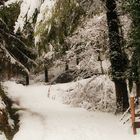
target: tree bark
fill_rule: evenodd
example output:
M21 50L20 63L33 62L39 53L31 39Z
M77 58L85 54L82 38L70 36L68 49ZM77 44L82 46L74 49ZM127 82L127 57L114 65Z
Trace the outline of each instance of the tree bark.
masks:
M137 104L140 104L140 82L138 81L136 81L136 92Z
M129 107L128 100L128 95L127 97L128 94L126 81L124 80L114 80L116 93L116 98L117 112L124 111Z
M66 60L65 67L65 71L69 70L69 66L67 61Z
M12 76L12 66L10 62L8 62L8 69L7 67L8 71L7 74L8 76L8 80L10 80Z
M80 61L78 56L76 56L76 65L79 65L79 61Z
M113 80L115 84L116 92L117 111L124 111L129 105L128 99L128 95L126 83L124 75L124 73L126 69L127 65L126 56L125 56L123 51L122 50L123 45L122 40L123 37L121 36L119 22L120 24L119 19L118 17L116 7L117 9L116 1L114 0L106 0L106 2L107 14L106 12L108 28L109 38L109 48L110 58L112 70L112 74Z
M49 82L48 73L48 69L45 65L45 82Z
M29 75L27 73L26 78L26 85L29 85Z
M140 98L140 81L136 81L136 94L137 98Z

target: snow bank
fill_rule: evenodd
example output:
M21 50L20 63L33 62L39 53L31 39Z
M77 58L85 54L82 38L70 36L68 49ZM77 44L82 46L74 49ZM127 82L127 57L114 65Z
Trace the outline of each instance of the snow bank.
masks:
M109 78L109 77L105 75L100 75L102 76L95 76L89 79L83 80L73 83L63 84L50 87L50 94L49 92L50 97L57 100L61 100L63 103L70 104L73 106L85 108L89 110L99 110L109 112L115 111L116 107L115 89L114 84ZM57 89L56 87L61 87ZM54 89L55 87L55 91Z

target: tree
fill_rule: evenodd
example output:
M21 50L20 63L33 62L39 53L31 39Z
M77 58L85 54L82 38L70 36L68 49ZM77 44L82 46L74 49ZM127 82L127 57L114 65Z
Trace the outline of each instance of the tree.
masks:
M131 68L130 73L130 78L132 81L136 83L136 89L137 97L140 97L140 23L139 25L140 21L140 1L136 0L126 0L128 1L123 1L123 5L124 9L130 17L132 22L131 21L131 26L129 34L129 39L130 41L128 43L129 48L131 49L133 53L132 52L132 57L130 61L131 62L130 65Z
M115 84L116 92L117 110L118 111L124 111L129 106L128 99L127 85L126 82L125 73L127 66L127 59L125 54L123 50L123 41L122 39L123 37L120 31L119 20L117 13L117 9L116 0L106 0L106 5L107 11L106 13L108 26L109 40L109 47L111 66L112 70L111 74L114 82Z
M35 44L39 46L40 48L44 48L48 46L46 45L51 42L54 46L55 43L60 48L62 43L64 42L64 37L71 33L77 25L80 15L84 14L83 13L82 9L77 1L78 0L72 0L68 1L62 0L55 1L57 0L43 0L45 1L40 0L36 0L36 4L34 5L31 4L32 1L20 0L13 0L15 1L10 0L5 4L7 5L11 5L11 4L20 2L20 9L21 11L17 20L15 28L15 32L19 31L23 31L27 22L34 24L35 42Z
M18 130L19 126L18 127L19 116L14 112L16 112L12 107L12 101L8 98L4 92L3 88L1 84L2 77L1 77L0 78L0 101L1 105L0 110L0 131L4 132L5 135L8 140L12 140L14 135ZM1 74L1 68L2 70L3 68L3 61L4 63L9 61L12 62L12 60L14 61L14 59L11 58L13 57L9 54L5 47L6 42L5 41L3 38L2 33L0 33L0 68L1 66L0 71L0 72ZM4 28L5 30L6 25L4 21L0 18L0 29ZM11 119L12 119L14 124L12 128L8 120ZM25 70L21 64L20 63L16 64L21 68L22 67L24 71L25 71ZM3 4L5 0L1 0L3 1L0 1L0 6L3 5ZM0 74L0 77L2 75Z
M2 67L0 70L1 75L4 71L5 70L3 69L8 70L8 78L12 77L11 76L11 68L13 72L15 70L13 69L18 69L21 75L22 74L27 77L27 76L29 73L29 66L33 65L35 66L36 64L33 59L37 58L36 57L36 52L32 49L28 47L27 46L21 39L19 36L14 34L13 31L13 26L19 10L18 5L14 5L9 8L4 7L1 7L0 12L0 54L1 52L0 59L1 57L0 62ZM16 14L14 13L11 17L11 15L13 12L17 12ZM7 78L4 76L3 78L1 77L2 79Z

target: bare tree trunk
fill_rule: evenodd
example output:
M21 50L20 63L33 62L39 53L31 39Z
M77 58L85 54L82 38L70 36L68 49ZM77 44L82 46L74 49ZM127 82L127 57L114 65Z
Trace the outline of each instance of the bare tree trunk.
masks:
M79 58L80 57L76 56L76 65L80 64L79 63Z
M65 67L65 71L69 70L69 66L67 61L66 60Z
M48 69L46 65L45 67L45 82L49 82L48 73Z
M8 74L7 72L8 78L8 80L10 80L12 76L12 66L10 62L8 62L8 69L7 67L8 71Z
M102 60L100 60L101 72L103 75L105 73L103 67Z
M140 82L136 82L136 89L137 97L140 97Z
M26 85L29 85L29 75L27 74L25 78L26 78Z
M136 81L136 96L138 100L137 101L138 104L140 104L140 101L139 103L140 99L139 100L140 96L140 81Z
M117 112L124 111L129 107L128 100L128 98L127 94L128 94L126 81L124 80L114 80L116 92L116 100L117 108Z

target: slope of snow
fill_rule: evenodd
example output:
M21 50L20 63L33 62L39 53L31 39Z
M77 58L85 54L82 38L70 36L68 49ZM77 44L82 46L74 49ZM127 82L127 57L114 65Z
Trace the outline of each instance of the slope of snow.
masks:
M119 123L119 118L114 115L110 113L96 112L89 112L83 109L77 108L73 108L69 106L63 104L57 101L54 101L48 98L48 94L49 86L43 85L32 85L27 87L11 82L7 82L3 84L7 90L8 94L15 102L14 107L19 108L20 120L20 127L19 131L15 136L13 140L32 140L30 139L37 140L113 140L124 140L122 139L131 140L138 140L140 136L140 133L133 137L131 128L129 124L123 125ZM52 86L53 92L62 92L62 89L68 88L68 83L65 87L64 83L63 85L56 86Z
M93 76L92 78L86 79L75 82L64 84L58 84L54 86L50 86L48 91L48 96L53 99L58 100L66 104L71 104L72 106L85 108L89 110L98 110L108 112L114 112L116 109L116 104L115 99L116 101L115 93L115 89L114 84L109 78L107 75L102 75L98 76Z
M76 107L81 107L90 110L98 110L106 112L114 112L116 109L116 104L115 89L114 84L107 75L103 75L97 76L96 75L92 77L92 78L80 80L76 82L67 83L63 84L49 85L46 93L49 98L57 100L65 104L69 104ZM42 81L44 81L44 74L42 75L36 76L35 80L32 79L32 84L38 83ZM54 74L57 71L55 70L50 71Z

